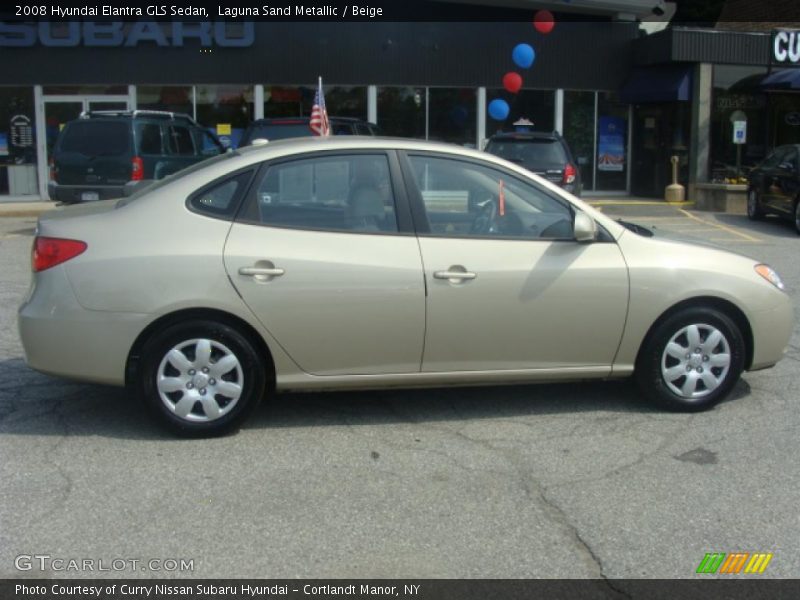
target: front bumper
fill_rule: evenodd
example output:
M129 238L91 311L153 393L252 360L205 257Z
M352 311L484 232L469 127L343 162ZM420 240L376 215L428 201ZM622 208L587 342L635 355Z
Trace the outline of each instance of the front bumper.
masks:
M780 293L781 299L777 305L770 309L761 311L754 311L750 316L750 322L753 334L753 357L752 362L748 370L752 371L767 368L776 364L785 355L794 327L794 312L792 304L787 294Z

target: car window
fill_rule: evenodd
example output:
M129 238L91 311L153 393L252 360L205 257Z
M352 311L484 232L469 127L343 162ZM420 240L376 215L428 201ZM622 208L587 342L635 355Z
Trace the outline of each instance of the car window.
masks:
M164 153L162 144L161 127L159 124L145 123L136 123L136 139L138 140L139 154L149 154L160 155Z
M340 155L296 160L270 166L257 184L244 218L271 226L340 231L352 231L377 233L398 231L388 160L385 155Z
M232 177L227 178L221 181L215 182L192 195L189 200L190 204L196 211L214 216L230 216L234 214L240 198L252 176L252 169Z
M373 135L372 131L368 125L363 123L356 123L356 131L357 135L361 135L368 136Z
M188 127L176 125L170 125L168 128L169 149L170 153L180 155L188 155L190 156L195 154L195 150L191 135Z
M562 144L558 140L552 139L508 139L506 140L492 140L487 146L486 151L511 161L527 165L561 165L568 161Z
M421 195L431 236L467 236L533 239L572 239L572 212L568 204L532 184L495 169L467 161L436 157L411 155L409 158L416 184Z
M198 128L194 128L192 132L195 138L195 146L201 149L201 153L205 156L214 156L225 152L225 149L219 141L208 131Z
M65 131L59 145L59 151L64 152L78 153L88 156L119 156L128 153L130 148L130 137L129 122L121 121L96 121L87 120L72 122Z
M772 169L777 167L783 160L789 149L790 148L786 146L776 148L761 164L759 168L768 169Z
M331 125L332 135L354 135L354 126L350 123L341 123L333 122Z

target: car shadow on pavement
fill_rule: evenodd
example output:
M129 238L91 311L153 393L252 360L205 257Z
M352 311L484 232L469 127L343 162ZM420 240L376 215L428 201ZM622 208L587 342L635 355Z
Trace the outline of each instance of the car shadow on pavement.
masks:
M346 392L284 393L269 396L242 427L245 431L285 428L364 426L520 418L541 416L599 413L604 416L630 414L667 414L647 402L631 380L602 382L555 383L503 386L459 387ZM72 382L38 373L28 368L22 359L0 360L0 436L17 435L90 436L144 440L180 440L161 428L148 414L142 402L123 388ZM741 379L726 402L735 401L750 394L750 386Z

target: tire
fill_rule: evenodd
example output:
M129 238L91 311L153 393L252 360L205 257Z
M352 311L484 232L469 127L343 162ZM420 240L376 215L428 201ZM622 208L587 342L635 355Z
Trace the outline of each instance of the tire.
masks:
M236 429L261 401L266 386L266 372L263 360L248 337L230 325L207 320L191 320L170 326L152 336L143 346L141 356L141 368L138 382L140 394L151 412L161 424L174 433L186 437L208 437L226 434Z
M763 210L760 205L758 193L753 187L748 191L747 206L747 215L750 220L759 220L763 218L764 214Z
M745 347L743 336L737 325L725 314L716 309L707 307L690 307L679 311L657 324L641 348L635 371L635 378L643 393L652 401L664 408L675 411L694 412L710 408L727 396L739 378L744 367Z

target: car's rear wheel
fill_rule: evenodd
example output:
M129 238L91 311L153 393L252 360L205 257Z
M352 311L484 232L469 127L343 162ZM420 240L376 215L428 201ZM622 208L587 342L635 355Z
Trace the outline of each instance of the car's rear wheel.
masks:
M728 395L738 379L744 367L745 346L742 334L735 322L715 308L690 307L675 313L657 325L642 347L636 367L636 379L645 395L666 409L684 411L697 411L710 408Z
M146 342L142 349L142 365L139 382L142 395L146 403L162 424L174 432L186 436L209 436L225 434L238 427L258 404L264 392L266 375L264 365L253 343L239 331L229 325L205 320L193 320L175 324L157 333Z
M764 214L760 204L757 189L752 188L748 191L747 206L747 215L752 220L758 220L762 218Z

